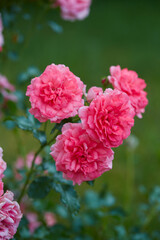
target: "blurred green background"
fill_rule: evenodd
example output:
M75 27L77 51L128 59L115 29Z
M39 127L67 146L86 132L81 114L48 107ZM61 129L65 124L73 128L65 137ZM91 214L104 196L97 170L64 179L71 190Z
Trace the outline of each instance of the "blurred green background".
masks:
M32 18L28 21L22 17L22 13L17 16L15 21L11 28L4 31L5 39L6 43L5 50L15 51L18 55L17 61L12 61L3 54L2 59L0 56L0 72L8 77L9 80L14 84L19 73L26 71L29 66L33 65L44 71L45 67L51 63L68 65L75 75L79 76L88 88L92 86L101 86L101 78L106 75L109 75L109 67L112 65L119 65L135 71L147 82L147 89L149 102L142 120L135 118L135 125L131 132L139 139L139 146L135 151L132 169L130 173L128 168L126 148L125 144L115 150L115 158L113 162L113 170L102 175L103 176L96 180L95 187L97 189L101 188L102 183L106 183L109 189L120 199L121 203L125 202L128 177L129 174L134 174L134 180L132 192L136 201L137 190L139 185L144 185L150 189L154 185L160 184L160 177L159 173L160 165L160 126L159 122L160 116L159 106L160 100L160 27L160 1L140 1L136 0L132 1L114 0L93 0L90 14L88 18L83 21L71 22L63 21L60 17L58 12L52 10L46 11L41 7L35 5L27 4L23 7L23 14L31 13ZM18 147L14 135L3 127L1 129L0 146L4 147L4 159L7 161L15 161L18 153ZM32 139L31 134L20 134L19 138L27 152L38 148L38 142ZM50 29L51 28L44 23L52 19L63 27L63 34L58 34ZM24 42L21 44L14 44L14 36L18 31L24 35ZM84 183L76 189L81 192L88 186ZM40 24L38 29L36 24Z

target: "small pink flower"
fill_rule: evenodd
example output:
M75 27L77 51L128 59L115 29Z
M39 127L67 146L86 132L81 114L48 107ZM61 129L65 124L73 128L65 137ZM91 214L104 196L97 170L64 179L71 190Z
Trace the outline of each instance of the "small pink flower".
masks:
M50 227L54 226L56 223L57 222L56 219L55 215L51 212L45 212L44 216L46 223L47 226Z
M15 176L17 180L21 180L22 179L22 175L16 170L21 170L22 169L26 166L27 168L31 168L32 162L34 158L34 154L35 153L31 152L26 156L26 160L21 157L20 157L16 160L15 165L16 171L15 172ZM36 165L40 165L42 162L42 158L39 156L37 156L35 162Z
M147 97L146 99L147 94L144 90L145 87L146 89L146 84L144 80L138 77L137 73L135 71L131 71L126 68L121 70L120 66L112 66L110 69L111 76L108 77L109 82L113 85L114 88L124 92L129 96L132 106L134 107L135 113L139 118L142 118L142 113L144 113L146 105L148 104L148 102Z
M10 84L8 80L5 76L1 75L0 76L0 89L4 89L8 90L12 92L15 91L15 87L11 84Z
M7 191L4 195L1 195L0 200L0 239L5 240L7 240L12 239L16 232L19 225L19 223L22 217L22 214L19 205L16 201L13 201L13 194L11 191Z
M24 159L20 157L16 160L15 167L15 168L19 170L23 168L24 166Z
M81 107L79 111L79 116L81 119L83 127L87 132L90 137L94 140L98 142L102 142L105 146L112 147L117 147L123 143L123 140L127 138L130 134L131 127L134 125L134 110L130 103L129 98L126 94L117 90L107 89L104 94L97 97L91 102L90 106Z
M33 234L36 229L41 225L41 222L38 221L38 217L36 213L32 212L30 212L26 214L26 217L29 223L29 225L28 225L30 233Z
M59 123L66 118L72 117L76 115L79 108L84 105L84 101L82 98L84 87L85 87L82 81L71 72L68 67L66 67L63 65L58 65L52 64L47 67L42 75L33 79L27 89L26 95L30 97L31 106L30 113L36 117L40 122L44 122L48 120Z
M54 5L55 7L60 6L61 11L61 15L63 19L72 21L77 20L82 20L88 16L89 14L91 2L91 0L56 0L56 1Z
M3 174L7 167L6 162L2 159L3 155L3 150L0 146L0 181L4 176L4 174Z
M90 102L95 98L100 95L103 94L103 89L99 87L91 87L88 92L87 95L87 101Z
M0 53L2 50L2 48L4 44L4 39L2 31L3 31L3 27L1 14L0 12Z
M1 93L3 97L5 102L12 101L13 102L17 102L17 97L13 94L9 93L5 90L3 90L5 89L1 90Z
M112 162L114 153L110 148L104 147L103 143L98 143L92 140L86 132L82 127L81 123L68 123L63 126L62 130L62 134L57 137L56 142L51 148L51 154L54 159L56 163L56 167L57 171L63 171L63 177L66 179L72 180L74 184L80 184L84 181L88 181L93 180L98 177L102 175L105 171L109 171L112 167Z
M11 101L15 102L17 101L17 97L11 92L14 92L15 91L15 87L11 84L9 82L5 76L1 75L0 76L0 95L1 93L4 99L4 103L2 104L4 104L10 100Z
M26 156L26 166L29 168L31 168L32 162L34 158L34 154L35 153L31 152ZM35 160L35 164L38 165L40 165L42 162L42 158L39 156L37 156Z

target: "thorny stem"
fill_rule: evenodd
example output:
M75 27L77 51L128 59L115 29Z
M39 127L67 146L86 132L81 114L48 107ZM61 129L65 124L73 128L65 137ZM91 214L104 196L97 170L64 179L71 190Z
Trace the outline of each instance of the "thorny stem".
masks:
M35 162L36 158L39 154L44 148L45 146L49 145L54 141L56 137L59 133L59 131L57 130L55 130L53 138L45 144L41 145L37 151L36 152L33 159L32 164L27 176L26 180L24 184L21 192L19 196L17 201L20 203L26 191L26 190L31 178L34 171Z

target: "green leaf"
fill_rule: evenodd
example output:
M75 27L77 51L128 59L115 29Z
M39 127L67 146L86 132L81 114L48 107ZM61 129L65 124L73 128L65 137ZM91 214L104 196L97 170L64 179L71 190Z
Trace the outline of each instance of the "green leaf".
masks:
M61 184L53 182L52 186L54 190L60 193L61 197L61 201L68 209L71 213L77 213L80 208L80 205L76 191L75 191L73 186L65 184Z
M91 186L95 186L94 185L95 180L91 180L93 181L86 181L87 184Z
M43 226L41 226L37 229L36 230L34 234L34 238L37 239L43 239L44 240L45 238L49 233L47 229Z
M48 21L48 25L49 25L51 29L57 33L59 33L59 34L63 32L63 30L62 26L61 26L55 22L53 21Z
M40 176L42 177L37 178L34 180L33 181L30 185L28 191L28 195L30 198L37 199L41 199L46 197L50 191L52 187L52 181L50 177L44 176Z
M116 217L117 218L122 218L126 217L126 213L123 208L119 207L115 207L109 210L109 215L112 216Z
M32 132L39 128L40 128L41 124L38 120L34 118L34 116L30 114L28 110L27 111L26 117L24 116L16 117L12 118L17 126L18 127L23 130L30 131Z
M19 116L21 117L17 117L15 120L15 122L19 128L23 130L32 131L33 127L32 123L25 117L23 116Z
M33 132L34 137L38 139L42 145L46 144L47 140L45 132L43 131L38 130L34 129Z
M6 120L8 121L4 121L3 125L8 129L10 129L10 130L15 128L16 125L14 121L10 120Z

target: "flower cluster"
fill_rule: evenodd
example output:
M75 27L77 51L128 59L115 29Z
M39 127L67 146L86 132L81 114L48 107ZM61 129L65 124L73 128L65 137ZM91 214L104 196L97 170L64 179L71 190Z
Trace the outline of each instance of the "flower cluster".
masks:
M3 151L1 147L0 149L0 162L1 166L0 173L1 178L0 181L0 239L5 240L7 240L12 239L16 232L19 225L19 223L22 217L22 214L19 205L16 201L13 201L14 196L12 192L10 191L6 191L6 193L4 193L3 188L3 181L2 183L3 172L4 172L6 168L6 164L3 160L2 158L3 156Z
M1 14L0 12L0 53L2 50L2 48L4 44L4 40L3 33L2 34L3 30L3 27Z
M85 86L80 79L70 72L68 68L63 65L58 65L52 64L46 68L44 72L40 77L33 79L27 90L27 94L30 98L32 107L30 111L37 118L42 122L48 120L59 123L63 119L74 116L78 113L80 122L76 123L67 123L63 125L62 134L56 138L56 143L51 148L51 154L56 163L56 169L63 172L63 178L72 180L74 184L80 184L84 181L89 181L93 180L112 168L112 162L114 155L112 148L120 146L129 135L134 124L134 119L135 115L140 116L148 102L146 98L146 94L143 90L145 86L144 80L138 78L136 73L127 69L121 70L120 67L111 67L111 75L113 76L108 77L115 89L107 89L103 92L102 88L92 87L87 94L84 92ZM86 98L85 107L82 97L83 92Z
M56 1L53 6L55 7L59 6L61 11L61 15L63 19L72 21L77 20L81 20L87 17L89 14L91 2L91 0L56 0Z

